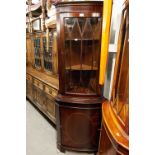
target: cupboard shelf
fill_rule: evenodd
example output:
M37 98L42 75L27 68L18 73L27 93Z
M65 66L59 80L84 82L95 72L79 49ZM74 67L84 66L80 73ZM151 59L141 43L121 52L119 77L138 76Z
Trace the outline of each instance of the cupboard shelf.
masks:
M93 39L89 38L86 39L82 38L74 38L70 39L65 39L65 41L100 41L100 39L96 38L98 39L92 38Z
M94 70L98 70L98 68L97 67L93 67L89 65L81 64L83 65L77 64L79 65L74 65L66 67L66 70L71 70L69 69L74 70L81 70L85 71L83 70L87 71L88 70L89 71Z

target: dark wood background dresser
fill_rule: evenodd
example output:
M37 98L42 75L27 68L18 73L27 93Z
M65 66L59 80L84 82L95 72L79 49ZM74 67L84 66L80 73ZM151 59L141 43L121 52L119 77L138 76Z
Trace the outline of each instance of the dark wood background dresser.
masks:
M47 11L45 7L45 2L44 0L39 2L36 4L32 4L29 0L29 6L27 11L27 15L28 21L32 21L33 22L28 22L28 29L30 26L30 31L27 31L26 38L26 50L27 48L26 57L26 65L27 63L26 70L26 97L42 112L55 124L56 123L55 108L56 104L55 103L55 99L58 93L59 86L58 73L58 62L57 41L56 21L51 19L51 23L46 23L45 21L45 17L48 18L46 12L47 14ZM36 30L32 27L37 20L42 20L40 27ZM45 28L45 24L47 25Z

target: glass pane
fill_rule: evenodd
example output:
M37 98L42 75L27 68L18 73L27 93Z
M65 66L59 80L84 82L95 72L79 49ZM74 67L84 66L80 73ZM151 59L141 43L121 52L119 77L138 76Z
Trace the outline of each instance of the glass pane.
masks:
M100 48L101 26L101 19L99 18L64 18L65 42L64 41L65 53L65 81L66 85L65 88L68 93L79 93L95 94L99 91L97 90L98 84L98 73Z
M129 41L128 43L129 35L129 30L128 15L128 11L127 13L125 9L124 15L123 13L122 18L123 16L121 23L122 21L121 32L122 30L120 44L121 44L120 51L118 51L119 53L119 59L118 68L116 76L115 91L113 94L114 101L112 106L118 117L122 122L125 126L126 125L128 124L129 108Z
M43 37L43 43L44 57L44 67L47 71L51 72L52 71L52 67L51 58L52 60L51 51L51 45L50 47L51 43L50 37L51 38L50 36L49 39L49 47L47 50L47 42L46 37Z
M46 37L43 37L43 42L44 58L44 68L48 71L53 73L51 74L58 74L58 61L57 46L56 41L57 37L56 39L57 36L55 28L54 30L51 30L48 37L49 37L48 40L48 41L47 43ZM48 43L48 48L47 49L47 45Z
M93 29L91 24L90 21L93 21L89 18L86 18L86 23L85 21L84 27L82 33L83 40L84 39L94 39L92 38L93 36Z
M38 67L40 68L41 67L41 63L40 50L40 38L35 38L34 41L34 51L35 63L35 67L39 68Z
M118 87L117 94L116 98L117 96L117 105L116 103L117 107L117 113L123 122L125 122L127 118L126 117L128 116L129 102L129 68L128 70L129 62L129 58L128 47L126 47L126 51L123 54L122 59L122 63L123 65L121 66L120 77Z

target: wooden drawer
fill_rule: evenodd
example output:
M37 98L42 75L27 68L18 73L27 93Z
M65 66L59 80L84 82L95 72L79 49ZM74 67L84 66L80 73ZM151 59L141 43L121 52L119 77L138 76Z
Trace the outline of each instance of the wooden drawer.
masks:
M38 106L39 104L40 109L44 103L44 96L43 91L39 88L35 86L33 88L33 100Z
M40 81L36 79L34 79L34 84L33 82L34 85L42 90L43 90L43 83Z
M32 76L28 74L26 74L26 79L31 82L32 82Z
M55 98L57 95L58 91L55 89L46 85L45 86L45 92Z

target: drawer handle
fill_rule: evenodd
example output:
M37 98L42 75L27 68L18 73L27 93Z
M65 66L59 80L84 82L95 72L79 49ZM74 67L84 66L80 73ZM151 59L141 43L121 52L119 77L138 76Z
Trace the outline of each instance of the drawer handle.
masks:
M56 96L57 95L56 92L53 92L53 95Z
M49 93L52 94L52 90L49 90Z

